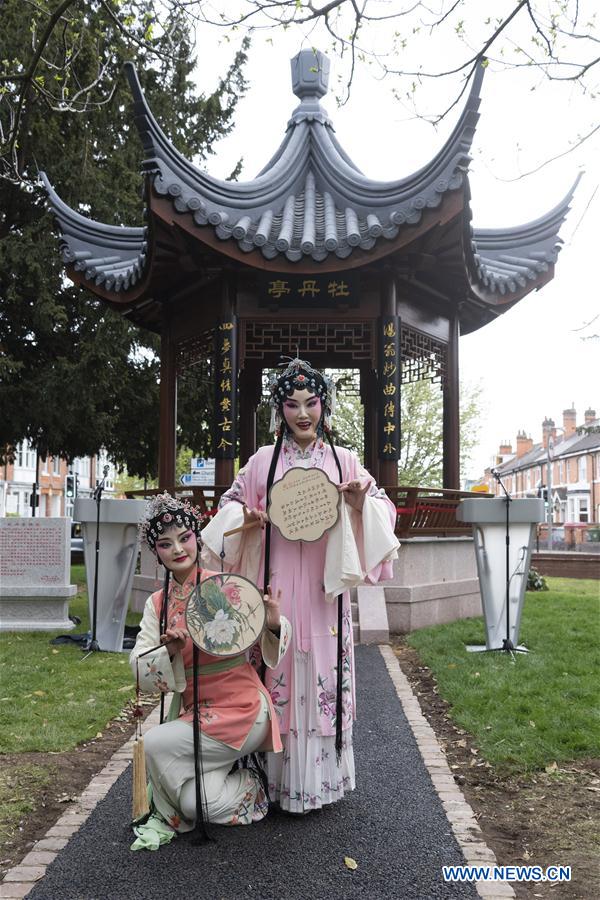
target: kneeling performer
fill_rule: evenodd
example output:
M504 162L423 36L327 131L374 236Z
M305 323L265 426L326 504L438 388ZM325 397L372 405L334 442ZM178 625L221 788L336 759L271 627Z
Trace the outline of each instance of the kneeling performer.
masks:
M142 527L143 537L166 569L165 587L148 598L130 664L142 692L174 692L167 721L149 730L144 737L146 762L151 800L151 815L145 823L133 827L137 837L131 849L154 849L171 840L175 833L193 830L197 817L197 795L203 797L201 818L215 824L244 825L262 819L269 808L260 776L256 769L231 767L238 760L258 751L282 752L279 729L269 694L244 654L219 659L198 650L197 696L198 700L201 792L196 787L193 723L194 713L193 644L186 627L186 605L198 583L217 573L199 569L199 513L188 501L180 502L164 492L150 500ZM279 597L269 593L264 596L267 623L259 641L263 662L271 669L277 667L290 641L290 626L279 610ZM216 614L213 631L224 627ZM157 644L166 645L149 653L145 653Z

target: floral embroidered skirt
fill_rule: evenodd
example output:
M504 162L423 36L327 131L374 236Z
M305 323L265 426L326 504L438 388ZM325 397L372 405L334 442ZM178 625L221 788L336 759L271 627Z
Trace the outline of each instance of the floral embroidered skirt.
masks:
M339 767L336 761L335 736L323 736L318 733L319 720L318 703L314 695L314 678L309 654L296 652L294 656L293 669L294 690L289 700L294 707L290 712L290 732L282 735L283 753L267 755L267 769L270 799L278 803L282 809L294 813L303 813L343 799L344 794L355 789L355 773L352 740L352 726L344 730L341 761Z
M204 799L209 822L225 825L249 824L265 817L268 807L260 781L252 771L240 768L230 773L232 765L237 759L256 751L264 742L269 732L270 726L267 702L263 699L258 716L242 748L238 750L201 733L201 750ZM196 803L194 769L193 729L191 724L179 719L155 727L144 736L144 743L148 778L151 785L154 806L169 825L179 832L191 831L195 823Z

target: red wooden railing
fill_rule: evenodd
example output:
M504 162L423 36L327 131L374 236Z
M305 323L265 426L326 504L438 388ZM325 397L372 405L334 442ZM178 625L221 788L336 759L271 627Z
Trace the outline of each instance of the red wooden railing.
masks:
M454 536L471 535L471 525L456 521L456 510L462 498L488 497L492 495L473 492L411 486L392 486L383 488L397 508L396 533L399 538L422 536ZM214 485L183 487L179 485L165 489L172 495L190 497L203 513L211 514L216 509L221 495L228 489L229 485ZM125 492L128 498L150 497L166 490L162 489L140 490Z

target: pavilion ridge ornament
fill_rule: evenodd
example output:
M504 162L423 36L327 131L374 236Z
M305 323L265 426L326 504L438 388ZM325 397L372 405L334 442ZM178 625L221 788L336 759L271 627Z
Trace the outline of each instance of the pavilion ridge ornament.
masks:
M400 320L398 316L386 315L379 319L379 353L378 357L379 391L379 459L397 461L400 455Z
M214 450L216 459L234 459L237 454L236 439L237 401L237 323L235 317L221 320L215 332L215 380L216 388Z

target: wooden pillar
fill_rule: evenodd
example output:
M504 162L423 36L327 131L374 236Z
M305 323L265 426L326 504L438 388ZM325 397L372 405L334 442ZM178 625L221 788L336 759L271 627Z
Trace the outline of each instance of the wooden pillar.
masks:
M176 345L172 335L169 307L163 306L163 325L161 335L160 358L160 401L159 424L159 454L158 477L160 488L172 488L175 484L176 458L177 393L177 378Z
M250 456L256 452L256 422L257 408L260 402L262 387L262 363L254 361L244 364L244 368L240 371L239 388L239 407L240 465L244 466Z
M449 489L460 489L460 406L459 383L459 342L460 330L458 313L450 320L449 339L447 348L446 371L443 390L443 487Z
M399 412L400 396L400 321L397 315L396 283L393 273L385 271L381 287L381 315L379 321L378 384L377 423L378 447L378 483L383 486L398 486L398 461L400 454L400 416ZM393 415L384 414L384 407L392 402L394 410ZM395 427L394 431L384 432L385 428ZM393 345L394 355L387 349ZM394 447L392 453L387 447Z
M378 383L376 373L369 364L369 368L360 368L360 392L364 413L364 466L379 483L379 462L377 450L378 445L377 438L378 431L377 426L377 393Z

